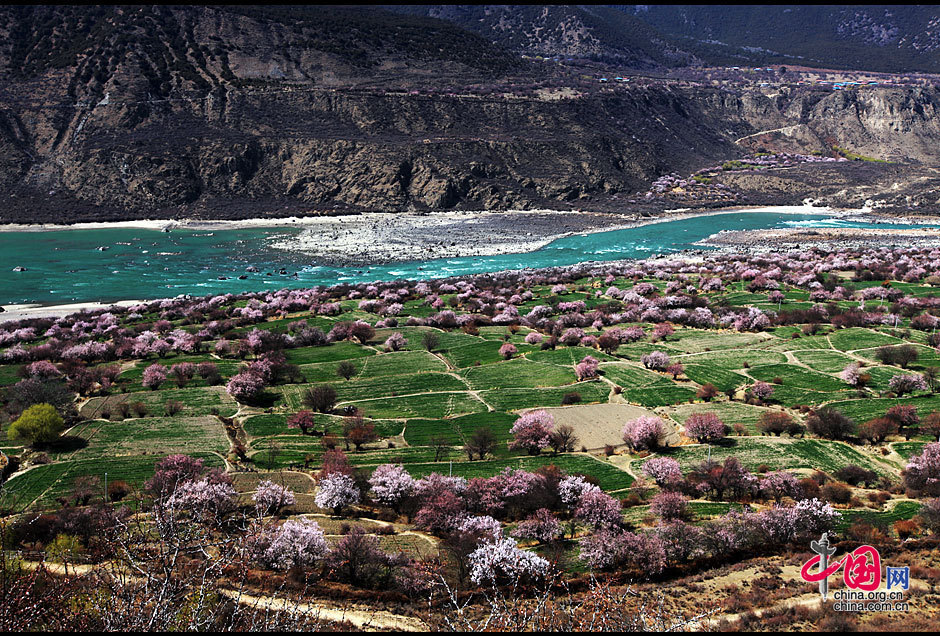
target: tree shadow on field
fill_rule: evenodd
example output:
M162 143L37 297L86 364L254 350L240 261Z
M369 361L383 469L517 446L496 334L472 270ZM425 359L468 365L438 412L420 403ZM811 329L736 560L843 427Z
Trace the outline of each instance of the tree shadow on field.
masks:
M264 391L251 402L251 406L262 408L266 408L273 407L282 396L278 393L269 391Z
M727 449L735 448L738 444L737 438L725 437L720 440L709 443L704 443L699 445L707 447L710 446L718 448ZM670 446L668 447L660 447L656 452L661 455L671 455L680 452L684 449L688 449L688 446Z
M44 450L59 453L71 453L88 447L88 440L82 437L75 435L65 435L53 442L43 445L41 450Z

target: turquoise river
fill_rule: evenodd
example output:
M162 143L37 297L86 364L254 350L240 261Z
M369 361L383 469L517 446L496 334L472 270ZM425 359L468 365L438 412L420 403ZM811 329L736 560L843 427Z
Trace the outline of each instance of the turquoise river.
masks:
M721 230L741 230L801 226L838 227L880 227L872 224L839 219L829 215L742 211L661 222L632 228L574 235L559 239L534 252L503 255L437 259L355 267L337 267L315 263L309 255L275 247L301 230L281 227L204 231L180 228L167 233L156 230L121 227L106 229L73 229L58 231L0 231L0 305L30 303L49 305L83 302L162 298L185 294L199 295L382 280L434 278L505 270L569 265L581 262L641 258L689 249L701 249L693 244ZM259 272L247 273L248 266L259 268ZM25 271L12 271L21 266Z

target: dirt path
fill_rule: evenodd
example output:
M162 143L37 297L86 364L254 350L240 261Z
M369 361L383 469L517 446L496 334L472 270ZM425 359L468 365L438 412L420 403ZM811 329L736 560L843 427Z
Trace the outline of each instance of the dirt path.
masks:
M622 393L616 393L617 384L604 376L599 376L601 380L610 386L610 391L608 395L608 402L615 404L626 404L626 400L623 398Z
M223 594L244 604L257 608L305 613L330 622L347 622L361 630L384 630L418 632L426 632L429 628L424 622L417 618L394 614L386 611L351 608L343 608L329 607L321 604L299 603L280 598L260 597L222 589Z
M495 411L495 408L484 400L480 394L480 390L471 390L467 392L471 395L471 396L479 401L486 406L488 412L492 412Z
M818 592L802 595L784 600L768 607L754 610L754 613L760 618L767 612L776 612L791 607L821 605L822 600ZM716 628L722 620L732 623L739 621L742 615L741 613L734 613L730 614L718 614L709 619L698 624L698 629L705 631L712 631L712 628Z
M457 371L458 369L447 357L440 353L428 352L435 357L441 360L446 366L449 371Z
M622 454L618 455L616 454L608 458L609 462L618 469L630 475L635 479L640 478L633 470L632 457L628 454Z
M222 426L224 433L230 444L229 453L237 457L236 449L240 443L246 454L248 449L248 437L242 425L242 419L244 417L241 406L238 411L230 418L231 422L231 430L222 416L218 415L215 416L216 421ZM232 466L226 457L223 457L227 470Z
M746 139L763 135L776 132L781 132L785 134L794 129L798 128L804 124L795 124L787 126L780 128L760 131L737 139L734 143L737 144Z
M372 610L360 607L339 607L318 603L298 602L283 598L252 595L232 590L221 589L221 593L243 605L277 611L288 611L294 613L303 613L326 621L342 623L347 622L360 629L367 630L417 631L428 631L428 626L419 619L380 610ZM47 562L41 564L33 561L23 561L23 566L34 570L44 565L51 574L80 576L93 573L99 566L84 564L63 564ZM136 576L128 576L128 580L141 580Z

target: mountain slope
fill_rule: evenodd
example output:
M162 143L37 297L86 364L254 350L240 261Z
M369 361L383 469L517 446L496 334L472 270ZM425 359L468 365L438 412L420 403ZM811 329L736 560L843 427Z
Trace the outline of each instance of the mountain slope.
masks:
M904 164L869 164L863 176L866 187L890 179L908 166L940 165L939 93L932 87L882 87L843 93L782 87L773 93L753 87L689 86L659 82L601 85L579 69L519 60L510 41L500 45L441 19L362 8L105 7L86 10L67 7L3 7L0 15L0 222L93 220L186 216L232 218L373 211L566 208L624 211L626 200L644 196L652 181L671 172L686 174L765 147L830 154L835 146ZM825 174L773 188L770 198L761 198L760 179L747 178L753 201L793 202L852 187L851 167L837 166ZM545 77L574 83L549 90L533 89Z
M394 11L443 19L476 33L513 51L530 55L578 57L640 67L676 66L695 62L694 57L673 45L671 41L645 22L628 13L609 7L594 5L583 6L567 5L402 5L388 8Z
M620 5L622 10L644 21L666 35L675 38L679 45L713 62L728 63L788 63L835 68L850 68L889 72L940 72L940 10L937 6L887 5Z

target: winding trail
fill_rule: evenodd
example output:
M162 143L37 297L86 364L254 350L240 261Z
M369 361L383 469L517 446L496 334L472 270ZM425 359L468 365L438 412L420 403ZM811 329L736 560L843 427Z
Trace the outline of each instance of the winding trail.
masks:
M221 593L243 604L277 611L301 612L327 621L340 623L347 622L359 629L370 630L380 629L385 630L415 632L429 632L428 625L419 619L379 610L368 610L353 608L337 608L318 604L295 602L285 599L250 595L222 589Z
M281 597L254 595L227 589L220 589L219 592L242 605L276 611L285 611L305 614L327 621L337 623L348 623L359 629L425 632L429 630L428 625L422 620L381 610L372 610L357 606L341 607L320 603L295 601ZM94 573L100 566L84 564L63 564L48 562L22 561L22 566L34 570L44 566L51 574L65 576L69 575L82 576ZM124 580L142 582L140 577L127 575Z
M735 145L746 139L763 135L776 132L782 132L786 133L805 124L794 124L775 129L761 131L747 135L738 139L734 141Z

